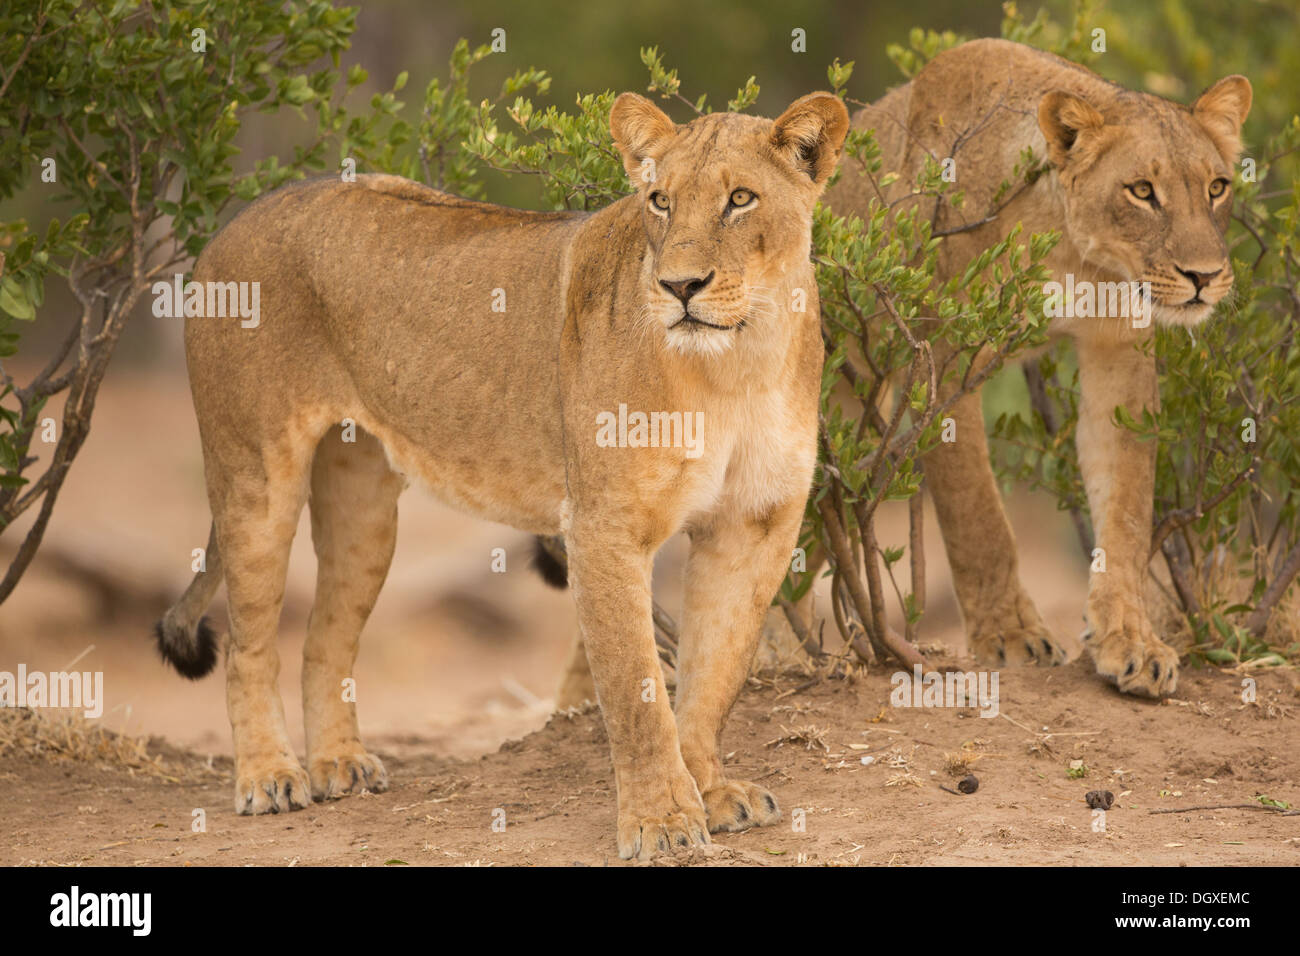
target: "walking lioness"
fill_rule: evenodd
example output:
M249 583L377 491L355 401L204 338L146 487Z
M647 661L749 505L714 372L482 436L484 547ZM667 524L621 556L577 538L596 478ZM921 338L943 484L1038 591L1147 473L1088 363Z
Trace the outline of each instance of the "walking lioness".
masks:
M610 130L637 192L596 213L533 213L468 201L392 176L359 176L354 183L320 180L279 190L249 207L210 242L193 270L196 283L259 283L258 321L187 317L185 342L213 521L206 568L157 628L160 650L185 676L200 677L214 665L216 638L200 616L223 579L229 593L228 702L236 756L235 808L241 813L278 812L387 783L384 767L360 742L354 706L340 694L393 553L398 495L411 478L456 507L536 534L564 534L581 628L611 746L618 795L617 846L624 859L708 841L708 832L777 821L776 799L762 787L723 776L719 734L750 667L762 616L788 566L813 474L822 349L815 279L809 257L812 210L839 157L848 126L847 110L831 93L802 97L776 120L717 113L677 127L647 99L626 93L612 104ZM310 503L319 579L304 652L305 771L291 751L277 685L276 635L290 545L304 500ZM653 641L650 586L653 555L665 540L682 529L692 538L674 720Z
M1157 697L1176 688L1179 655L1154 633L1143 600L1152 530L1156 445L1111 422L1115 407L1123 405L1136 420L1158 403L1152 322L1189 327L1205 319L1234 284L1224 234L1232 206L1232 168L1240 151L1239 130L1251 107L1251 86L1243 76L1229 76L1208 89L1189 107L1115 85L1076 64L1017 43L977 40L940 54L913 79L854 116L855 128L874 128L886 168L902 175L882 196L850 164L827 198L837 214L865 214L874 198L903 206L918 201L935 216L935 233L947 233L939 252L938 281L960 275L974 256L1003 239L1018 221L1028 233L1059 230L1063 236L1046 261L1064 287L1080 290L1048 327L1053 334L1072 338L1078 360L1081 395L1076 441L1098 547L1087 597L1084 641L1098 672L1126 692ZM1061 663L1065 656L1020 583L1015 545L990 466L979 394L959 398L951 410L957 441L939 444L924 460L925 481L933 496L971 646L988 663ZM960 209L926 194L907 195L928 158L947 163L966 199ZM1017 165L1027 147L1048 164L1047 170L990 217L1001 184L1024 178ZM1139 314L1133 316L1126 290L1133 283L1147 295Z

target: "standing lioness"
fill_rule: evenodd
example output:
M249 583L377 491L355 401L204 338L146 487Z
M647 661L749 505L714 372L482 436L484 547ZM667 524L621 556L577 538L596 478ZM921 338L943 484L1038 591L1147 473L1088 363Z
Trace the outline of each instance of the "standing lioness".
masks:
M827 199L838 214L866 214L878 198L904 210L917 202L934 215L936 234L947 233L938 253L938 282L960 276L968 263L1022 222L1025 234L1056 229L1063 235L1046 260L1056 279L1075 292L1052 318L1048 332L1073 339L1081 389L1076 442L1096 538L1083 639L1098 672L1128 693L1157 697L1175 692L1179 654L1156 635L1143 599L1152 537L1156 446L1111 421L1118 405L1136 419L1158 406L1157 370L1151 343L1155 324L1192 327L1206 318L1233 286L1233 270L1224 236L1232 209L1232 176L1253 94L1246 78L1234 75L1220 80L1188 107L1119 86L1059 57L1004 40L971 41L939 55L913 78L854 116L855 128L874 128L886 169L902 175L880 195L855 167L846 171ZM940 444L924 458L925 483L932 493L971 647L988 664L1060 664L1065 651L1045 625L1021 583L1014 538L991 469L979 395L957 399L950 412L957 440ZM909 186L930 159L947 163L966 201L959 207ZM1022 158L1027 147L1048 165L1044 173L1011 195L994 216L1003 182L1023 182ZM936 340L939 360L951 358L951 349ZM1140 290L1141 308L1133 309L1129 288ZM955 381L942 387L944 398L954 394Z
M194 268L195 282L259 282L260 316L255 328L223 318L187 318L186 349L214 524L206 568L158 627L161 651L186 676L200 677L215 663L215 638L200 617L223 577L229 594L228 700L236 757L236 809L241 813L275 812L386 783L385 769L360 743L355 709L340 693L393 553L398 495L411 477L457 508L539 534L564 533L582 632L611 744L618 796L617 848L623 858L709 841L706 833L779 819L773 795L754 784L725 778L719 756L719 734L752 662L761 618L787 567L812 479L822 350L815 280L809 258L812 210L839 157L849 119L839 98L816 92L797 101L776 121L732 114L709 115L679 128L646 99L627 93L613 103L610 130L638 191L595 214L526 212L463 200L399 178L363 175L354 183L317 181L280 190L252 205L212 240ZM310 500L319 580L304 652L305 771L291 751L278 689L275 640L291 540L305 500ZM692 539L674 721L653 641L650 586L653 555L666 539L684 529Z

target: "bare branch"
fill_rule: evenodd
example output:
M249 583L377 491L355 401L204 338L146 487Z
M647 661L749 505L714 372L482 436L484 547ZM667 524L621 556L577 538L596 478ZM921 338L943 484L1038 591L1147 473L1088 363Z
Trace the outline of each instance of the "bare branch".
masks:
M1244 624L1245 628L1256 637L1262 639L1276 606L1300 572L1300 542L1297 542L1288 553L1284 561Z

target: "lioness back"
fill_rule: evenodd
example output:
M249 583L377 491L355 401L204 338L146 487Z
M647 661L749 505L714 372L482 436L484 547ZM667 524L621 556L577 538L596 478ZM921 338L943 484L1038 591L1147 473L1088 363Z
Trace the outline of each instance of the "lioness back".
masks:
M563 459L558 413L558 342L562 319L566 252L586 214L528 212L457 198L397 177L363 174L353 183L320 179L278 190L250 206L211 241L195 267L194 280L258 282L261 314L256 328L213 317L191 317L186 322L186 347L199 421L228 420L230 428L254 428L276 416L249 414L244 402L283 407L286 430L351 420L382 439L391 461L456 505L543 531L553 529L558 503L563 498ZM500 474L524 469L526 478L509 491L500 486ZM222 409L207 408L214 395L225 396ZM239 407L230 407L229 395L240 395Z
M882 150L883 169L897 171L901 176L884 191L891 200L907 194L928 158L953 160L956 187L966 195L960 210L943 203L936 221L936 230L961 226L982 217L1004 178L1010 178L1027 145L1041 158L1045 155L1045 142L1037 123L1037 104L1045 91L1058 88L1083 96L1102 110L1119 98L1138 95L1106 80L1086 68L1049 53L1007 40L988 38L971 41L941 53L910 81L852 116L854 129L873 129ZM849 208L866 208L870 184L849 170L828 193L829 202Z

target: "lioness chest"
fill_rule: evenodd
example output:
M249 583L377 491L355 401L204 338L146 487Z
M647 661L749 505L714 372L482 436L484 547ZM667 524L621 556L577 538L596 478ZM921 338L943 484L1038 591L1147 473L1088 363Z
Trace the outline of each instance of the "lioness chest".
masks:
M712 410L711 422L706 422L704 448L683 505L684 523L689 524L719 511L759 519L790 498L805 495L810 484L815 458L815 400L792 389L747 394L718 404Z

